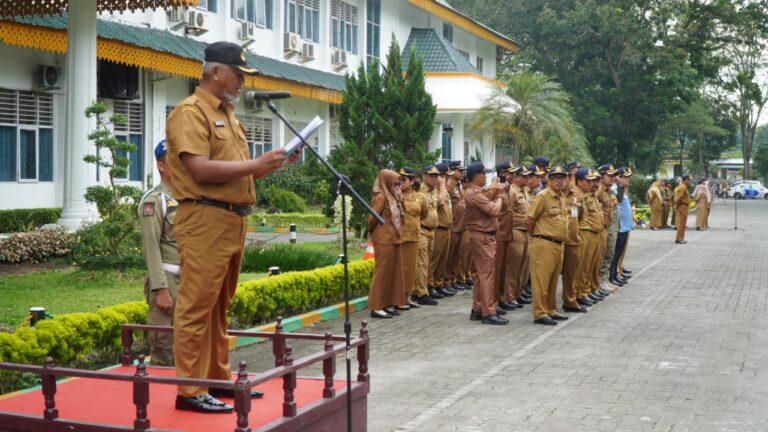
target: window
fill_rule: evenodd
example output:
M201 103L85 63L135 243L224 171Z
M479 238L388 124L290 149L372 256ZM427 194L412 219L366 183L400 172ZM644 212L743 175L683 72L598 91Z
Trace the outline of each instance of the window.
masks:
M53 181L53 95L49 93L39 93L28 91L20 91L0 88L0 181L17 181L22 182Z
M128 158L130 162L128 176L123 178L130 181L142 181L144 176L143 139L143 103L114 100L113 113L125 115L128 119L127 123L123 124L114 124L114 130L115 136L118 140L127 141L136 146L135 150L127 154L120 155Z
M468 52L458 48L454 48L468 61L470 60L470 55Z
M236 20L249 22L259 27L273 29L273 0L231 0L231 17Z
M319 0L284 0L286 21L285 26L286 31L293 33L298 33L305 40L317 43L319 42Z
M483 71L483 58L477 56L476 61L476 67L478 70L478 71L482 73Z
M240 116L240 120L243 124L246 130L246 138L248 145L251 159L257 158L266 152L271 151L273 143L272 136L272 120L267 118Z
M445 23L443 23L443 35L448 41L452 43L453 41L453 26L449 24Z
M204 9L210 12L216 13L217 11L217 0L200 0L198 6L199 8Z
M381 0L367 0L367 19L366 36L367 40L366 53L366 61L368 66L370 66L374 59L378 60L380 56L380 43L381 21Z
M332 0L331 5L331 46L354 54L358 53L358 26L357 22L358 14L358 8L339 0Z
M442 139L441 156L442 162L447 163L451 162L452 144L452 137L451 135L453 130L452 125L444 124L442 127Z

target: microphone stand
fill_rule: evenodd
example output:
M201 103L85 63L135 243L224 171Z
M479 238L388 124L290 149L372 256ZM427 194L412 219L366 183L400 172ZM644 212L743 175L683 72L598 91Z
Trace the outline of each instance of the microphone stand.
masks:
M342 232L344 276L344 290L345 320L344 327L346 347L345 359L346 365L346 397L347 431L352 432L352 406L351 371L351 328L349 306L349 284L347 235L346 195L351 194L380 224L384 224L383 218L371 208L369 204L357 193L351 185L348 178L336 171L330 163L322 157L278 111L277 107L267 98L266 105L301 141L306 149L310 150L321 163L334 175L338 182L338 192L342 198Z

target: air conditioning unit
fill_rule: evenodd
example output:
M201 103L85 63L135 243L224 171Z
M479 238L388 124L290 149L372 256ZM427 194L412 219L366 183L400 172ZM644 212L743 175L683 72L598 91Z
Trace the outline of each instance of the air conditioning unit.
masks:
M301 54L302 60L306 61L313 60L314 60L315 56L315 44L309 43L304 43L302 47Z
M198 11L190 10L188 13L188 17L185 30L186 33L198 36L208 31L205 27L205 16L202 12Z
M339 69L345 68L348 66L347 59L347 52L343 50L335 50L332 55L331 62L334 68Z
M286 32L284 35L284 52L289 53L302 53L302 38L297 33Z
M168 20L176 22L181 21L185 21L186 13L186 8L182 7L175 7L167 10Z
M255 27L253 23L245 22L241 22L241 29L240 38L241 40L240 45L244 48L248 47L255 42L255 38L254 34L255 30Z
M61 69L52 66L40 65L37 69L35 79L36 84L39 90L55 90L60 88L59 83L61 75Z

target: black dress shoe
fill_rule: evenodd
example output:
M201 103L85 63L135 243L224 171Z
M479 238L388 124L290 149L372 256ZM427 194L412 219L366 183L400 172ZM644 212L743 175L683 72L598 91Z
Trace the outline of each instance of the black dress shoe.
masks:
M545 316L545 317L537 319L533 321L534 324L547 325L552 326L557 325L557 321L554 320L548 316Z
M622 287L626 284L622 282L615 278L611 278L610 280L609 278L609 282L616 286Z
M498 315L489 315L491 316L482 317L482 321L480 321L484 324L499 325L504 325L508 324L509 321L506 319L498 317Z
M516 299L517 303L525 305L526 304L531 304L532 302L532 300L528 298L520 296L517 300Z
M233 411L234 407L216 399L206 392L204 394L193 397L187 397L177 396L175 404L175 408L178 410L193 411L203 413L230 413Z
M470 320L473 321L479 321L482 319L482 315L480 312L473 310L471 310L470 316Z
M556 321L565 321L569 319L567 316L561 315L557 313L554 313L556 314L550 316L550 318Z
M594 302L599 302L603 300L605 298L601 297L600 297L594 293L588 295L588 298Z
M471 277L465 281L465 284L470 286L474 286L475 282L475 280Z
M423 296L417 297L416 302L420 305L426 305L435 306L439 304L434 298L429 295L425 295Z
M512 311L517 309L517 306L503 301L500 301L498 305L498 307L506 311Z
M375 310L371 310L371 317L374 318L387 319L391 319L393 316L385 312L379 312Z
M444 296L435 289L436 288L430 287L428 290L429 296L430 296L435 299L442 299Z
M502 308L498 306L495 308L496 314L497 315L506 315L507 313L507 311Z
M506 303L508 304L515 307L515 308L520 309L518 308L523 308L523 305L518 303L516 300L512 300L512 301Z
M384 308L384 311L390 315L397 316L401 315L400 314L395 307L392 306Z
M622 273L625 273L631 275L633 272L632 271L625 268L623 268L622 271Z
M414 300L410 298L408 300L408 304L410 308L420 308L420 305Z
M468 286L462 283L457 282L452 285L452 289L457 290L466 290L470 289Z
M577 298L577 303L580 305L589 307L594 305L595 303L587 298L588 297L583 297L578 299Z
M442 287L435 288L435 292L436 291L445 297L451 297L455 295L456 294L454 291L448 290L443 287Z
M577 313L585 313L588 311L587 310L586 306L579 305L575 306L570 306L562 305L562 310L566 312Z
M397 311L407 311L411 309L411 306L407 304L406 305L400 306L399 305L394 307Z
M234 390L225 388L209 388L209 394L214 397L219 398L217 397L234 398ZM256 399L261 398L265 395L262 392L254 389L252 389L250 395L251 399Z
M683 240L676 240L675 243L678 244L687 244L687 241Z

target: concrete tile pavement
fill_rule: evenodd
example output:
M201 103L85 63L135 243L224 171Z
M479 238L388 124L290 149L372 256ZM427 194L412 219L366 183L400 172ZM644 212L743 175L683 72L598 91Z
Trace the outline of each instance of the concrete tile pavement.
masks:
M555 327L533 326L530 306L510 313L508 326L488 326L469 321L470 293L459 294L435 307L423 307L391 320L371 320L365 310L353 314L355 332L361 319L369 320L372 340L371 361L372 392L369 397L369 431L470 431L475 432L560 430L581 431L768 431L768 315L768 270L766 221L768 201L739 202L739 231L733 231L733 202L717 202L711 211L709 231L687 231L688 245L674 245L674 231L633 231L625 264L635 272L631 283L586 314L570 314L571 320ZM245 358L254 370L271 366L270 350L263 344L234 351L233 363ZM333 320L302 331L342 333L342 320ZM299 343L293 348L297 356L317 349ZM339 359L337 377L343 376L343 359Z

